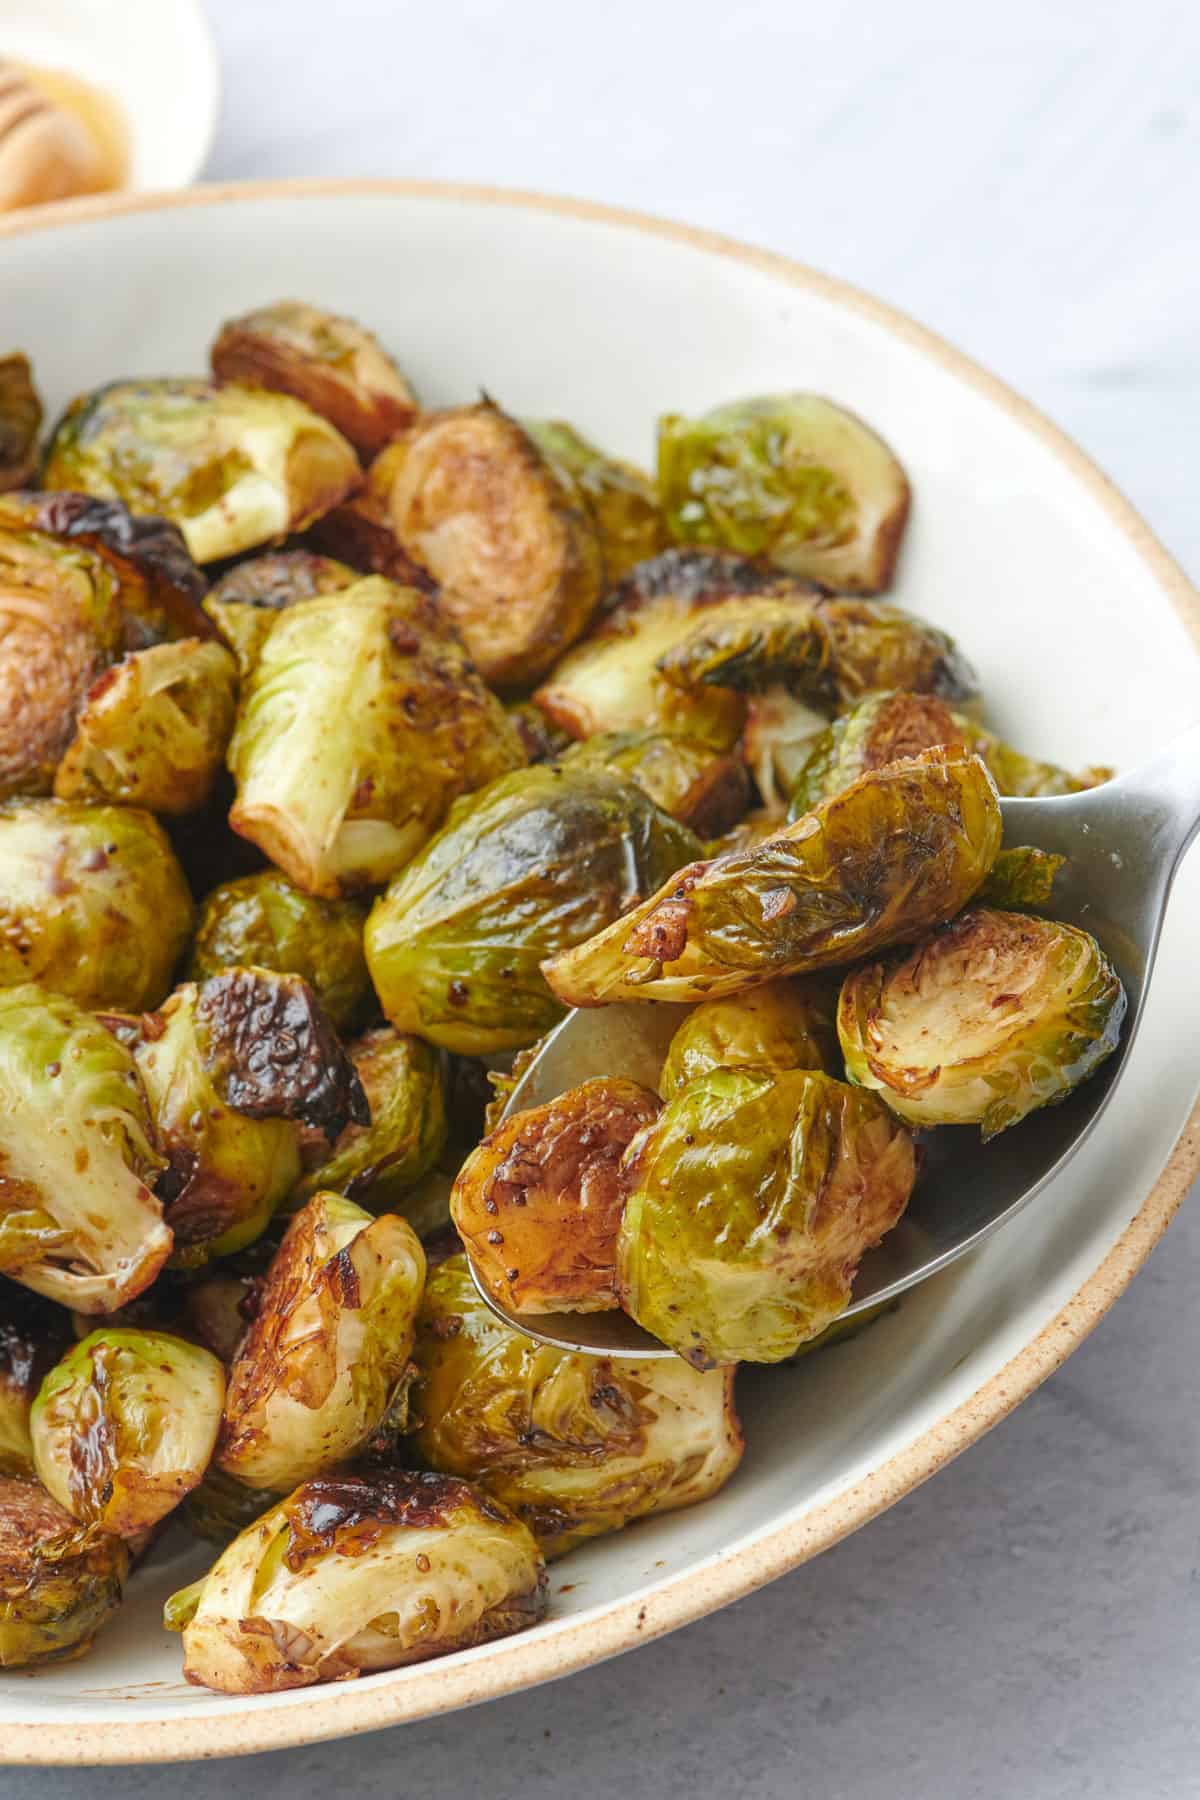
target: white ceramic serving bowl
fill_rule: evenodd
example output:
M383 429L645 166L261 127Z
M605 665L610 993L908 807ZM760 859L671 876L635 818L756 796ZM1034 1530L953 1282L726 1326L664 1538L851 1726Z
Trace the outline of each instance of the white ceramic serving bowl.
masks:
M216 49L201 0L0 0L0 56L77 75L99 86L118 100L129 129L130 161L128 187L136 191L176 189L187 186L200 174L211 148L219 110L220 74Z
M928 334L873 301L787 262L688 230L586 206L486 191L359 182L198 191L171 201L86 202L0 228L0 349L26 348L51 406L116 375L198 372L218 321L254 303L294 294L356 316L379 332L429 403L471 400L483 385L515 414L565 416L606 445L648 462L656 414L784 387L819 389L858 410L892 442L912 477L916 498L897 597L958 636L981 670L992 722L1025 748L1070 763L1132 763L1196 719L1200 602L1144 526L1085 458L1028 406ZM0 1678L0 1759L69 1762L199 1757L295 1744L449 1709L566 1673L680 1625L765 1582L870 1519L995 1423L1075 1347L1139 1267L1200 1165L1200 1023L1194 1001L1200 945L1200 856L1193 857L1176 890L1144 1026L1118 1097L1065 1177L973 1256L905 1298L897 1312L837 1351L738 1378L749 1450L740 1473L715 1501L599 1541L552 1570L550 1619L534 1631L468 1653L355 1683L255 1699L224 1699L182 1684L178 1643L157 1625L162 1598L204 1564L186 1541L135 1578L125 1611L82 1663Z

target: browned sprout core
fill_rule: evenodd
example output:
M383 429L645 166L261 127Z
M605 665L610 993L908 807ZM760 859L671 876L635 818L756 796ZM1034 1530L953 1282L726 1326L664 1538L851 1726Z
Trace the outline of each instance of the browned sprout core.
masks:
M370 1124L370 1110L355 1068L308 985L298 977L273 973L266 977L252 969L232 969L203 982L199 990L198 1012L209 1035L215 1083L228 1105L252 1118L292 1118L320 1128L332 1144L348 1123Z
M488 1137L469 1157L458 1178L451 1199L451 1214L477 1271L492 1294L511 1310L530 1313L601 1310L616 1307L616 1239L627 1191L621 1163L627 1145L660 1111L657 1095L623 1078L591 1079L544 1106L516 1114Z

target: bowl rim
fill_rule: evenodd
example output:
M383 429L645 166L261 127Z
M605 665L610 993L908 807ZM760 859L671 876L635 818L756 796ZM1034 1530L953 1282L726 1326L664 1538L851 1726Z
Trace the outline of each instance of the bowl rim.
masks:
M188 1717L79 1722L6 1721L0 1740L0 1764L115 1764L200 1759L279 1749L346 1736L465 1707L571 1673L689 1623L755 1590L831 1546L905 1496L1003 1419L1077 1348L1142 1266L1200 1171L1200 1103L1198 1099L1157 1180L1119 1239L1052 1320L971 1396L852 1487L753 1541L603 1610L500 1641L486 1655L410 1666L395 1683L341 1684L304 1690L304 1704L262 1704ZM271 200L370 195L514 208L631 229L732 260L863 316L982 394L1036 436L1089 492L1147 565L1200 650L1200 593L1119 490L1062 430L1000 380L927 328L854 286L785 257L708 230L593 201L531 191L455 182L340 178L208 184L180 193L126 193L55 204L0 220L0 243L42 231L141 212Z

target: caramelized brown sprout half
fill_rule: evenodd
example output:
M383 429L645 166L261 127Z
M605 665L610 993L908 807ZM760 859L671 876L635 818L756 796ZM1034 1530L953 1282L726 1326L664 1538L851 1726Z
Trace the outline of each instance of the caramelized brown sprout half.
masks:
M792 790L789 819L797 819L851 784L864 773L938 746L963 752L968 746L967 733L949 707L935 696L892 689L873 694L825 728L815 740Z
M21 353L11 353L0 358L0 491L22 487L31 479L36 462L37 438L44 412L33 381L29 360Z
M621 1163L630 1140L658 1114L658 1096L634 1083L620 1078L592 1079L542 1106L515 1114L484 1140L463 1165L451 1197L451 1216L474 1266L489 1292L510 1310L529 1314L616 1308L616 1240L628 1188Z
M0 1475L0 1667L17 1668L77 1658L87 1653L98 1631L119 1609L129 1565L129 1550L120 1539L83 1528L36 1482Z
M251 311L225 323L211 349L213 379L292 395L334 425L366 460L416 417L417 407L411 388L373 334L351 320L294 300L284 300Z

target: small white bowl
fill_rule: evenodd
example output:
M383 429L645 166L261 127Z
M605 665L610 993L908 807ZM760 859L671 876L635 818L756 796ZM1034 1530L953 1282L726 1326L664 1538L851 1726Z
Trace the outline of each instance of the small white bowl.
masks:
M200 0L35 0L0 0L0 58L68 72L93 83L117 100L129 131L130 168L126 186L134 190L168 190L186 187L199 175L208 157L216 126L220 93L219 65L214 41Z

